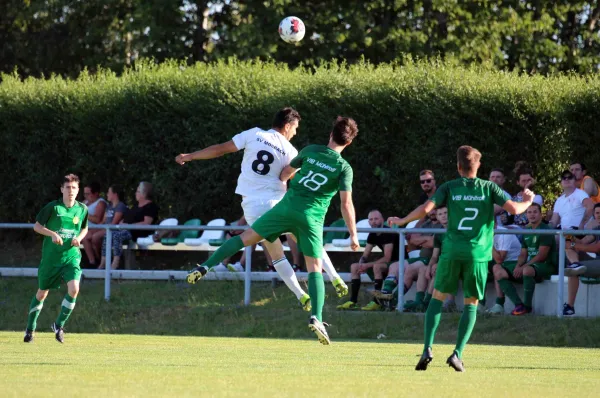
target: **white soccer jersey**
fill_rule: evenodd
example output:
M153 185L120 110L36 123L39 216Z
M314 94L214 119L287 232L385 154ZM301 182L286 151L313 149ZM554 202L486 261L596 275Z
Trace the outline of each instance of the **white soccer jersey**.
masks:
M244 149L244 154L237 186L235 193L243 196L279 199L283 197L287 189L286 184L278 178L282 171L298 153L292 144L280 133L272 129L265 131L259 128L252 128L236 135L232 139L238 150Z

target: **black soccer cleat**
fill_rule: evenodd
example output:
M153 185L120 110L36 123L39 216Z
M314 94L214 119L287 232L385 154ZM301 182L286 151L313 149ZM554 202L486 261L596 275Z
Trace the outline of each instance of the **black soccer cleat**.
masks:
M465 370L464 365L462 360L458 358L456 351L454 351L452 355L447 359L446 363L456 371L459 372L465 372Z
M58 327L54 322L51 327L52 330L55 334L55 338L60 344L64 343L64 331L62 327Z
M35 335L35 331L34 331L27 329L26 329L23 342L24 341L26 343L33 343L34 341Z
M312 331L316 334L318 339L321 344L325 345L329 345L331 342L325 327L330 325L325 323L318 320L315 316L311 316L308 327Z
M423 353L418 363L415 368L416 371L426 371L429 364L433 359L433 356L431 347L428 347Z
M187 276L187 282L190 284L194 284L196 283L205 276L208 271L208 268L204 266L197 266L190 271Z

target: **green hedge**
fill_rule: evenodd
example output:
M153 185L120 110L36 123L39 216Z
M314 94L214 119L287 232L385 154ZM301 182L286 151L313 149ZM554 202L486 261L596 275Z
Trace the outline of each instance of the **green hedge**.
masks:
M600 154L595 142L600 135L600 79L596 76L533 77L478 68L465 69L442 63L406 62L404 66L384 65L376 68L369 65L346 66L330 65L314 70L290 70L281 65L233 61L184 67L171 62L157 66L145 63L119 77L109 72L80 76L75 82L57 78L24 81L4 74L0 86L0 168L0 220L16 222L32 221L38 209L48 200L58 197L60 177L69 171L79 173L85 181L97 180L103 184L118 183L129 189L129 201L139 180L154 182L162 216L199 217L204 221L220 216L232 219L242 212L234 192L241 154L231 155L218 160L192 163L180 168L174 161L176 154L230 139L235 133L254 126L269 127L273 112L284 106L295 106L304 117L294 144L300 148L310 143L326 143L332 119L339 114L355 117L360 127L359 138L343 153L355 170L354 199L360 218L372 206L381 207L387 215L403 213L414 206L419 193L418 170L431 167L436 173L438 182L455 177L455 150L461 144L471 144L483 152L483 173L500 166L510 171L517 160L528 160L538 172L538 190L551 200L557 194L559 172L573 155L586 161L592 173L600 171ZM338 200L334 200L328 218L339 217Z

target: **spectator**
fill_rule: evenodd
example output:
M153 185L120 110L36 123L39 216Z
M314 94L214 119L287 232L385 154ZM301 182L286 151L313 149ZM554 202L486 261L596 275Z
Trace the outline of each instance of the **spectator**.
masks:
M490 173L489 180L497 184L503 191L506 197L510 199L510 194L504 190L504 185L506 181L504 170L500 168L494 168ZM496 215L496 221L497 225L504 225L505 221L503 221L508 219L508 213L499 206L494 204L494 211Z
M579 277L582 276L586 278L596 278L600 277L600 259L595 259L587 253L600 254L600 236L596 235L589 235L578 239L575 236L568 239L566 253L568 259L571 264L565 268L565 275L568 276L568 294L567 301L563 307L563 315L570 316L575 314L574 306L579 286ZM594 206L594 230L600 230L600 202Z
M533 170L527 166L525 162L517 162L515 169L516 180L521 189L516 195L512 197L512 200L516 202L523 202L523 194L525 189L529 189L531 190L535 183ZM529 223L526 214L524 213L519 215L514 216L514 224L520 227L524 227ZM543 199L541 195L536 194L533 201L543 207Z
M493 257L491 264L491 268L492 274L495 275L494 268L497 264L500 267L509 267L514 270L522 250L522 245L516 235L496 234L495 233L492 253ZM492 314L504 314L505 295L494 275L494 282L497 297L494 305L486 312ZM506 230L506 228L496 225L496 230Z
M506 262L494 265L494 275L503 293L516 305L511 315L523 315L532 312L532 302L535 288L535 284L551 277L556 269L556 243L554 237L550 235L524 235L521 252L516 262ZM541 206L534 202L526 211L529 223L526 229L537 229L542 230L551 228L542 222ZM524 299L522 302L513 283L518 281L523 283L524 291Z
M584 163L580 162L572 162L570 166L570 172L574 175L575 179L575 185L580 189L585 191L589 196L591 200L595 203L600 203L600 190L598 185L596 181L591 177L587 175L587 169Z
M120 200L123 195L121 189L114 185L109 187L107 194L108 204L106 208L104 216L102 220L102 224L118 224L122 219L125 213L128 209L126 205ZM105 229L92 229L87 235L84 240L84 248L90 262L90 266L97 267L96 260L101 258L105 253L100 253L102 245L102 241L106 233Z
M550 223L555 229L560 225L561 229L565 230L572 229L583 229L590 219L593 212L593 203L586 192L575 187L575 180L572 172L565 170L561 175L561 185L563 189L563 193L556 201L554 205L553 214Z
M366 246L359 262L351 265L351 299L336 308L343 310L358 309L357 301L361 283L360 275L366 272L375 282L375 290L380 290L383 283L384 274L387 273L387 269L392 260L399 257L399 246L396 234L376 233L369 233ZM378 210L371 210L368 215L369 225L373 228L387 228L384 224L384 219L382 213ZM379 247L383 253L383 256L373 262L369 262L369 257L374 246ZM381 309L380 305L373 300L365 306L360 309L370 311Z
M133 224L148 225L155 224L158 218L159 207L153 201L153 189L152 184L145 182L141 182L138 187L135 193L137 204L125 214L123 219L119 224ZM122 244L131 240L135 241L140 237L149 235L147 231L137 230L117 230L112 232L112 251L114 258L111 265L111 269L118 269L120 262L120 258L122 254ZM102 257L99 269L105 268L105 253L106 237L104 237L101 250Z
M100 195L100 184L97 182L92 182L84 187L84 203L88 208L88 220L90 224L90 228L84 240L83 244L90 266L95 268L97 265L96 261L99 256L96 256L96 252L99 252L99 247L97 251L92 248L91 240L94 235L100 233L105 233L102 229L93 228L93 224L104 224L104 215L107 203Z
M432 197L435 193L437 189L435 177L433 171L429 170L422 170L419 174L420 184L423 192L421 194L419 198L419 204L423 204ZM427 220L427 216L418 221L415 227L420 227ZM408 247L409 252L413 250L409 242Z

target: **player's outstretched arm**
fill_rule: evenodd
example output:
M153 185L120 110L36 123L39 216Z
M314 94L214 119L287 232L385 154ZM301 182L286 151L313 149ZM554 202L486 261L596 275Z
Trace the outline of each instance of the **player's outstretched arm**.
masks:
M389 217L387 222L390 227L394 225L402 226L407 224L412 221L420 219L424 217L436 207L435 203L429 200L418 207L411 212L404 218L393 217Z
M282 171L280 174L280 180L284 182L288 181L290 179L294 176L298 169L291 166L292 165L287 165Z
M524 202L515 202L511 200L506 201L504 205L503 204L503 209L507 211L511 214L515 215L524 213L531 205L535 196L533 192L528 189L525 189L522 197Z
M48 229L44 226L42 225L38 222L36 222L34 226L34 231L42 235L51 237L53 242L54 243L60 245L64 244L63 243L62 238L55 232Z
M356 223L355 211L352 199L352 191L340 191L341 205L341 210L343 218L349 230L351 242L350 246L352 250L357 250L360 246L358 241Z
M229 153L237 152L238 149L233 140L231 140L224 143L213 145L198 151L194 152L190 154L181 154L176 157L175 161L181 165L193 160L207 160L220 157Z

